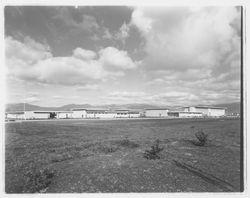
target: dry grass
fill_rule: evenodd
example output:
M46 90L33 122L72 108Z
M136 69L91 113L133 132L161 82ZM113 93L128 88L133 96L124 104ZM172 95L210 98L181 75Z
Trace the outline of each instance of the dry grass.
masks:
M38 192L44 192L47 188L48 192L141 192L211 191L219 191L218 189L201 181L197 182L189 175L168 163L168 159L181 159L190 163L195 163L200 169L204 169L233 184L237 187L239 183L239 148L239 120L226 120L222 122L218 120L154 120L108 121L97 120L83 121L63 121L11 123L6 124L6 177L5 184L7 193ZM202 128L209 136L209 140L214 142L208 146L198 147L187 141L194 133L192 128ZM147 160L142 156L145 150L160 156L160 160ZM152 141L160 139L158 146ZM164 152L159 151L164 147Z

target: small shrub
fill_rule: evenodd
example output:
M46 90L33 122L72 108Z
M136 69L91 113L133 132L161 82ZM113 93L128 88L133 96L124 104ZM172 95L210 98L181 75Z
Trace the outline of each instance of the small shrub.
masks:
M130 141L126 136L126 138L117 142L120 146L124 147L133 148L139 147L140 146L136 143L132 141Z
M51 162L60 162L68 160L73 159L73 157L69 152L67 153L60 154L52 155L51 160Z
M23 175L26 177L25 192L32 192L30 193L40 192L40 191L45 189L51 184L52 180L55 175L55 171L51 170L47 168L38 170L37 168L33 168L29 170Z
M158 140L157 139L155 143L153 146L152 145L150 150L147 150L145 151L143 157L144 155L144 158L152 160L150 159L160 159L159 153L163 150L163 149L164 148L159 146L160 141Z
M208 134L206 134L201 130L197 132L196 131L195 135L198 141L194 141L193 143L198 146L204 146L206 144L207 140Z
M108 153L112 153L117 151L118 149L118 147L111 145L101 145L99 148L100 151L106 154Z

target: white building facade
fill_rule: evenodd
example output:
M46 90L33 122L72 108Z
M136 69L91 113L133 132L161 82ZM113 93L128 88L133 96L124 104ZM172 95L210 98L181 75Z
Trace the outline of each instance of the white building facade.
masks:
M91 118L95 119L96 117L96 119L101 118L111 118L115 116L115 114L106 109L87 109L86 112L86 118Z
M87 116L87 114L86 109L78 108L77 109L73 109L71 110L72 112L72 118L86 118Z
M115 110L116 114L116 118L128 118L129 116L129 110Z
M141 115L140 111L132 111L132 110L128 112L128 117L131 118L137 118L141 117Z
M29 120L34 119L49 119L50 117L50 113L52 112L44 111L21 111L19 112L7 112L6 114L6 118L9 119L22 119L26 120L25 119Z
M73 118L73 111L59 111L57 112L56 113L56 118L59 119L68 119Z
M145 109L145 116L148 117L167 117L168 115L168 113L169 109L161 108L157 109Z
M51 113L53 112L43 111L26 111L24 112L25 116L25 119L49 119L50 117L50 113Z
M5 118L8 119L12 119L16 120L17 118L17 120L21 119L25 119L25 117L24 112L6 112L5 114Z
M191 107L185 107L184 110L186 112L200 112L204 115L202 116L214 117L218 117L225 116L225 109L227 109L223 107L219 107L205 106L193 106Z

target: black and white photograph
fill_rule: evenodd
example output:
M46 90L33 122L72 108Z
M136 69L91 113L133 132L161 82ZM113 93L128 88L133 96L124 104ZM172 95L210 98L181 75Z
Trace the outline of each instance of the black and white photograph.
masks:
M244 127L245 123L244 54L244 33L245 5L163 5L148 6L144 5L61 5L57 0L57 5L13 4L2 6L4 22L3 26L5 99L3 128L4 138L3 176L4 194L11 194L92 193L175 193L181 195L185 193L244 193L246 183L245 146L246 137Z

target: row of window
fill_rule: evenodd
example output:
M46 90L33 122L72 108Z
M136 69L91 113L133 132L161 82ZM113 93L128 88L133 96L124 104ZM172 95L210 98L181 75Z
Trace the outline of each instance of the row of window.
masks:
M108 112L86 112L89 114L111 114ZM117 115L128 115L128 113L117 113Z

